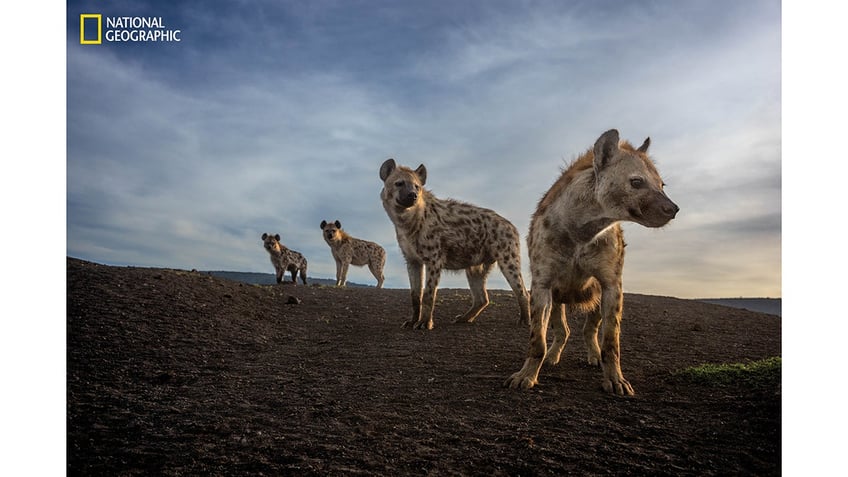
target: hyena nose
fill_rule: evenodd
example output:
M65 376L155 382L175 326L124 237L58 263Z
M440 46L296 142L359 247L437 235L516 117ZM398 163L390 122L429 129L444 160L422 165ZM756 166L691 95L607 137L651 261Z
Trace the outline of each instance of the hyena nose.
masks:
M670 201L662 206L662 210L664 214L673 219L679 211L679 207L673 202Z
M419 195L415 192L410 192L407 196L407 200L411 203L415 202L417 200L418 196Z

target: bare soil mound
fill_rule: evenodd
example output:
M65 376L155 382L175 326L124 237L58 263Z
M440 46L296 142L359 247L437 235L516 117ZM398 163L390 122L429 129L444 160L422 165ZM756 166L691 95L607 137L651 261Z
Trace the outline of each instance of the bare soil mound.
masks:
M777 316L680 299L626 294L622 330L622 370L637 392L634 398L609 397L600 386L601 371L585 365L580 316L570 318L572 334L559 366L543 368L539 385L527 392L503 388L503 381L522 366L530 332L517 322L518 307L510 291L491 291L492 304L472 326L451 323L471 303L468 290L440 290L434 330L428 332L400 328L411 312L408 290L342 289L297 285L253 286L189 271L106 266L67 258L67 459L68 475L779 475L781 471L781 389L779 379L764 383L703 384L682 378L676 372L701 363L735 363L781 355L781 322Z

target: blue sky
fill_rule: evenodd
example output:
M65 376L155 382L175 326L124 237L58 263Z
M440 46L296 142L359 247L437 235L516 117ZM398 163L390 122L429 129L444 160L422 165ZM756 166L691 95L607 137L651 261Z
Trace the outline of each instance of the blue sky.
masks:
M636 144L651 136L651 152L681 213L660 231L626 224L625 291L682 297L781 296L781 14L779 1L557 1L545 2L469 1L155 2L151 1L67 2L67 255L103 263L208 270L273 271L260 239L262 232L280 233L285 244L308 257L311 276L333 278L336 268L318 225L323 220L339 220L351 235L381 243L388 250L387 287L409 287L392 225L380 205L378 167L388 156L413 167L423 162L428 167L428 186L438 197L459 199L499 211L525 234L536 203L566 165L611 127ZM79 14L162 17L166 28L181 30L180 43L129 43L79 44ZM465 287L464 273L443 275L442 287ZM373 283L366 268L351 268L349 281ZM507 288L497 270L490 279L490 288ZM521 243L528 282L526 243Z

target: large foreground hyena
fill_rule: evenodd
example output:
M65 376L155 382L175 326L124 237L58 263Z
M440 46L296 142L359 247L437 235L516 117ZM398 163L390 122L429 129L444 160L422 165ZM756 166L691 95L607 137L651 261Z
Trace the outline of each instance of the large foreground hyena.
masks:
M471 309L456 319L457 322L472 322L489 303L486 287L486 279L494 264L498 264L519 302L521 323L529 323L529 301L521 273L519 232L511 223L493 211L454 200L440 200L423 187L426 180L426 168L422 164L414 171L406 167L398 167L393 159L388 159L380 167L380 177L385 183L381 193L382 203L389 217L395 226L398 242L407 263L413 308L412 319L403 326L411 324L416 328L433 329L433 311L441 270L465 270L473 298ZM422 289L425 267L427 272L426 288Z
M276 271L276 281L278 284L282 282L283 276L287 270L291 273L292 283L296 283L296 277L298 270L303 284L307 284L307 261L301 253L291 250L281 244L279 234L272 235L264 232L261 238L264 243L264 247L269 254L271 262L274 266Z
M336 286L343 287L346 283L348 269L350 265L359 266L368 265L369 269L377 280L376 288L382 288L384 280L383 270L386 258L385 249L376 243L352 237L343 230L340 222L337 220L331 223L323 220L320 225L325 240L330 247L334 259L336 263Z
M505 384L513 388L530 388L538 382L538 373L546 356L548 364L557 364L570 332L566 319L566 305L589 312L582 333L588 349L588 362L603 368L603 388L608 392L620 395L634 395L634 390L621 373L619 336L623 302L622 273L625 243L619 221L628 220L649 227L661 227L674 218L679 209L663 192L663 181L647 154L650 138L636 150L627 142L619 143L619 131L611 130L604 133L590 150L577 159L561 176L541 200L531 221L528 243L532 282L531 299L532 317L529 350L523 368L508 379ZM552 325L555 338L546 354L546 333L552 311L555 315ZM603 323L601 346L598 345L598 330Z

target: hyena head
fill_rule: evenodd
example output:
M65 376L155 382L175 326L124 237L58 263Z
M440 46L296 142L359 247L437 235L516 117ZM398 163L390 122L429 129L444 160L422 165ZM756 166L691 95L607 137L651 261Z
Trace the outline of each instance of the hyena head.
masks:
M647 153L650 142L650 137L636 150L628 142L620 143L618 130L613 129L606 132L596 141L593 151L593 165L595 177L595 196L608 215L619 220L629 220L648 227L662 227L674 218L679 209L677 205L668 198L663 190L664 184L656 168Z
M261 237L264 243L264 248L269 252L276 252L280 251L280 235L278 234L272 235L267 233L263 233Z
M421 201L423 193L423 187L426 181L427 172L425 167L422 163L415 171L403 166L397 166L394 159L388 159L382 165L380 169L380 177L384 182L384 187L381 193L381 197L385 206L393 206L401 210L411 208Z
M325 221L321 222L320 226L322 230L326 241L332 241L340 238L341 226L341 222L337 220L333 223L329 223Z

